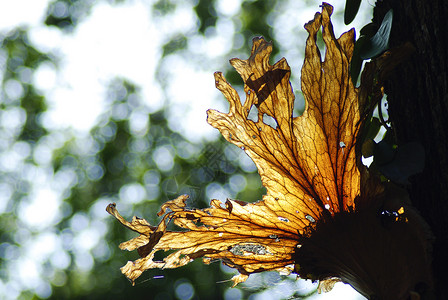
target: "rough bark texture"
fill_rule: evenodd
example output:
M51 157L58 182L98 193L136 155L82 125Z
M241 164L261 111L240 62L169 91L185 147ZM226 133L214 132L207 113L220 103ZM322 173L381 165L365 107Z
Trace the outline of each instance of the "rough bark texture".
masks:
M448 118L448 1L444 0L431 1L425 0L411 0L407 1L393 0L378 1L374 13L374 21L380 23L385 13L392 7L394 16L393 25L389 44L391 48L401 45L408 41L412 43L416 50L412 57L397 67L385 85L385 91L387 95L389 116L396 134L399 143L417 141L421 143L425 149L426 157L424 172L410 178L411 184L408 189L413 203L430 226L435 238L433 249L433 266L437 299L445 299L446 294L441 291L448 280Z

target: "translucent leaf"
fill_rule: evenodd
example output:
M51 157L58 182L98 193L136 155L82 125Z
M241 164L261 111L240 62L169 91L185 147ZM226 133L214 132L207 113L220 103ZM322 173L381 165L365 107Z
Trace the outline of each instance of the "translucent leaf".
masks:
M319 220L327 219L340 212L347 212L355 209L355 199L360 193L360 172L357 167L356 142L362 124L358 94L349 77L349 62L354 48L354 30L344 33L339 39L335 38L330 20L332 7L324 3L322 13L318 13L305 27L309 34L306 44L305 60L302 70L302 89L306 104L304 115L293 118L294 96L289 80L290 68L284 58L272 65L268 62L273 46L262 38L254 38L250 57L246 60L232 59L231 64L243 79L246 99L243 105L237 93L219 72L215 73L216 86L223 94L231 105L228 113L208 110L208 123L219 130L225 139L241 148L254 161L267 193L260 202L250 203L237 200L212 200L208 209L192 209L185 207L188 196L184 195L163 204L159 215L162 219L158 226L152 226L144 220L135 217L129 223L118 214L114 204L109 205L108 212L113 215L125 226L139 233L138 237L120 245L121 249L138 250L141 258L124 266L121 271L133 282L143 271L153 268L174 268L182 266L197 258L202 258L206 264L219 258L226 265L236 269L241 273L232 279L235 285L243 281L252 273L274 270L286 275L295 269L294 253L301 246L299 242ZM321 28L326 51L323 63L316 42L317 33ZM155 252L173 250L166 257L159 261L154 260ZM168 222L174 222L182 231L167 231ZM249 112L254 104L258 112L258 118L249 118ZM276 126L267 125L263 118L271 118Z

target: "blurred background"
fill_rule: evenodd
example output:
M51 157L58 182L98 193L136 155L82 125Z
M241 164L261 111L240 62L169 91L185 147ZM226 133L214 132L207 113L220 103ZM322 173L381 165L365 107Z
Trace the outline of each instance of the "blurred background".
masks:
M138 254L119 250L118 244L135 236L105 212L108 203L116 201L118 210L129 220L134 214L156 225L159 219L156 215L161 204L182 194L191 195L189 206L206 207L212 198L224 200L230 198L251 201L260 200L265 191L252 161L238 148L224 141L218 132L206 123L206 110L210 108L228 111L227 101L214 86L213 72L220 70L238 91L242 91L242 81L227 61L234 57L245 59L249 56L252 37L261 35L275 43L271 64L285 56L292 69L292 84L296 97L296 110L299 115L304 108L299 79L307 34L303 27L319 9L320 1L173 0L159 1L125 0L16 0L0 2L0 299L121 299L125 298L170 299L364 299L349 286L339 283L329 294L317 295L317 284L272 272L252 275L247 282L231 290L229 279L237 272L217 262L207 266L198 261L176 270L153 270L145 272L133 288L119 270L127 261L136 259ZM337 36L354 26L358 30L371 18L372 4L365 0L352 26L343 26L344 0L330 2L335 8L333 22Z

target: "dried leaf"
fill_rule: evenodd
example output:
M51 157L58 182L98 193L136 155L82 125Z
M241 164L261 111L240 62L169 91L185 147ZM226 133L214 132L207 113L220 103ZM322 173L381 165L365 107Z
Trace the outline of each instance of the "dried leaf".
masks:
M300 232L309 223L304 216L309 215L316 219L326 211L333 213L349 209L359 192L359 172L356 167L355 145L360 123L357 91L349 81L348 67L353 47L354 31L349 31L336 40L333 33L329 18L331 11L331 6L324 6L322 14L317 14L314 20L305 26L310 35L307 41L305 62L302 71L302 90L308 107L301 117L292 118L294 97L289 83L290 69L284 58L273 66L269 65L269 56L272 50L272 45L261 38L255 38L251 57L247 60L232 59L231 63L242 77L245 82L246 100L242 106L238 95L218 71L215 75L217 89L221 90L230 103L230 112L226 114L212 110L208 111L208 122L220 131L226 139L244 150L256 164L264 186L268 189L264 198L265 204L279 215L285 214ZM321 63L319 51L316 45L316 35L322 23L323 36L327 49L325 61ZM258 107L258 122L246 119L253 104ZM274 129L262 121L265 115L272 117L279 125Z
M333 288L336 283L340 282L342 281L338 278L330 278L326 280L324 280L319 282L318 289L318 293L326 292L330 292Z
M366 284L363 271L363 262L356 259L358 241L363 245L364 228L380 228L368 233L370 251L375 254L375 247L383 235L382 226L377 215L383 198L378 197L384 189L377 181L369 179L367 171L360 163L358 138L366 111L367 91L362 98L350 79L349 66L354 47L354 30L348 31L336 40L330 20L333 7L324 3L321 11L305 27L309 34L306 44L305 59L302 71L302 90L307 105L302 116L293 117L294 95L289 81L290 69L284 58L272 65L268 62L273 46L262 38L254 38L250 57L246 60L232 59L231 63L244 81L245 101L242 105L239 96L219 71L215 75L216 86L227 99L230 105L228 114L209 109L207 122L219 130L225 139L242 149L255 163L267 193L260 202L250 203L237 200L228 200L224 203L214 198L206 209L192 209L185 207L188 196L184 195L163 204L158 215L163 217L157 228L136 217L129 223L118 214L113 203L106 209L125 226L141 235L120 245L121 249L132 250L137 249L142 258L124 265L122 272L133 282L146 270L153 268L177 268L201 257L206 264L218 259L228 266L237 269L240 274L232 278L234 285L245 281L251 273L275 270L287 275L294 270L303 277L329 281L321 287L327 291L340 278L345 282L349 282L365 295L370 295L376 289ZM323 63L316 43L317 33L321 28L326 51ZM155 253L161 251L173 251L161 261L154 261ZM247 118L254 105L258 111L258 121L253 121ZM393 214L405 206L400 202L394 202L390 210ZM167 231L169 221L178 226L183 231ZM400 214L399 220L411 224L412 216ZM352 241L344 226L350 226L351 233L356 240ZM267 118L275 120L275 128L268 124ZM421 253L420 247L411 253ZM396 237L391 234L390 242Z
M118 213L113 205L108 206L108 211L115 216L125 226L140 233L140 237L120 245L121 249L133 250L137 246L141 246L140 239L146 239L146 256L134 262L129 262L121 271L132 281L139 277L144 270L151 268L175 268L186 264L197 257L203 257L206 263L213 259L222 259L226 265L237 268L243 275L266 270L291 271L293 267L287 267L293 263L291 256L297 243L296 238L296 233L280 229L270 220L278 221L277 216L266 210L262 203L242 205L232 200L227 200L227 207L233 207L231 214L228 208L221 207L221 202L217 200L212 200L211 207L203 210L193 209L185 209L185 202L188 197L184 195L166 203L161 207L161 213L171 208L171 212L166 213L156 230L148 224L145 228L135 226L131 223L127 223ZM160 250L179 250L167 256L162 262L153 262L154 254ZM191 230L184 232L174 232L166 230L166 222L171 220L179 227ZM236 284L248 276L240 276L233 279ZM157 236L156 243L151 242L153 236ZM268 227L272 227L272 231L266 232ZM151 232L148 238L147 232Z
M285 58L273 65L268 64L273 45L262 38L254 38L251 56L248 60L232 59L231 63L245 81L246 102L242 106L238 95L219 72L215 73L216 85L230 103L230 110L227 114L212 110L208 110L208 122L220 131L227 140L243 149L255 163L267 192L262 201L255 203L227 200L224 208L219 200L212 200L209 209L186 209L187 196L181 196L164 204L158 215L164 215L157 228L135 217L130 224L120 216L113 205L108 206L108 212L115 216L124 226L139 233L139 237L120 245L120 249L133 250L138 248L141 258L124 266L121 271L133 282L144 271L151 268L175 268L186 264L196 258L202 257L206 263L219 258L224 264L237 269L242 274L233 278L234 284L244 281L250 273L272 270L289 273L293 270L294 261L293 256L300 236L306 233L307 227L323 217L353 208L355 197L359 194L360 176L356 164L355 146L360 124L357 91L349 80L348 66L353 49L354 31L350 31L335 39L330 20L332 6L324 5L322 14L318 13L305 27L309 34L306 46L306 57L302 72L302 89L307 105L303 116L293 118L294 97L289 80L290 70ZM316 34L323 25L323 38L327 48L325 62L321 62L319 49L316 44ZM160 250L176 250L161 261L153 261L155 253ZM258 109L258 122L248 120L248 114L254 104ZM175 232L166 230L167 224L171 222L189 231ZM262 121L265 115L272 117L278 126L273 128Z

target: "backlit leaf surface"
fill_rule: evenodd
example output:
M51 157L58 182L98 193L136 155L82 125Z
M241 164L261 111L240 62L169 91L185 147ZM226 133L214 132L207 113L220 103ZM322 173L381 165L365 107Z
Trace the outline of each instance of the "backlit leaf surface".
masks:
M225 139L242 149L255 163L267 192L263 199L253 204L235 200L222 201L214 199L206 209L186 208L187 195L183 195L162 205L159 216L163 216L161 222L155 227L136 217L129 223L118 214L114 203L108 206L107 211L128 228L137 232L139 236L120 245L121 249L138 251L141 258L124 266L121 271L133 282L146 270L153 268L177 268L201 257L206 264L218 258L226 265L237 269L241 274L233 278L234 285L246 280L251 273L274 270L287 274L294 270L294 253L300 246L299 239L320 220L330 218L336 213L355 210L355 199L360 193L361 177L357 166L356 141L361 124L358 94L349 77L349 62L353 51L354 30L344 33L339 39L335 38L330 20L333 8L325 3L322 10L305 27L309 34L306 44L305 60L302 70L302 90L307 106L302 116L293 117L294 95L289 81L290 68L284 58L272 65L268 62L273 46L262 38L254 38L251 55L248 60L232 59L231 63L244 80L245 100L243 105L237 93L219 72L215 73L216 87L223 93L230 105L229 113L208 110L208 123L219 130ZM323 63L315 38L320 28L326 46L325 59ZM155 252L174 250L161 261L154 260ZM258 118L256 122L247 118L254 105L258 111ZM166 225L172 221L182 231L168 231ZM263 122L269 116L275 120L276 128Z

